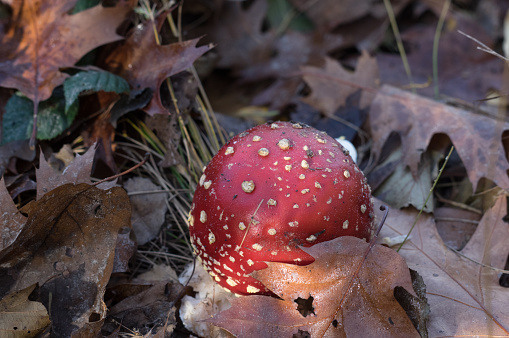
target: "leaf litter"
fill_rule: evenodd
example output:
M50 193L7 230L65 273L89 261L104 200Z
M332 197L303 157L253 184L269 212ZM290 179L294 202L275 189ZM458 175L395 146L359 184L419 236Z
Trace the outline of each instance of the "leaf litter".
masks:
M122 228L130 228L130 206L127 194L122 188L116 187L102 189L81 181L89 181L94 151L93 147L83 156L78 158L61 173L55 172L41 157L41 166L37 173L39 186L37 200L30 202L18 211L4 186L2 190L2 207L11 213L4 212L2 216L2 224L9 224L14 218L19 224L7 230L12 234L7 245L0 252L0 297L4 297L38 283L37 298L49 311L53 333L65 336L78 333L87 333L99 332L106 314L103 296L113 268L118 235Z
M436 134L446 135L456 147L474 189L486 178L507 189L507 160L501 139L507 135L507 124L490 117L451 107L386 86L369 91L378 86L374 64L378 64L382 82L404 85L408 82L401 69L399 55L388 54L386 49L391 47L385 33L389 23L381 3L348 1L341 8L323 0L308 8L305 1L282 1L288 13L279 13L288 22L271 19L274 4L259 0L251 4L217 3L212 8L213 15L204 15L202 28L209 34L201 40L218 44L206 66L230 75L225 80L247 93L236 112L245 107L259 107L243 117L262 120L276 111L264 112L262 105L278 108L285 114L295 108L310 121L320 121L330 133L336 132L333 124L348 114L355 115L348 138L355 141L356 135L373 137L372 155L378 160L391 133L398 132L401 138L401 158L385 164L377 184L397 209L392 210L384 234L391 239L406 234L416 215L412 206L421 207L437 165L432 151L445 146L435 139ZM91 241L93 231L103 232L90 224L95 211L107 210L114 216L116 209L108 209L107 199L113 196L128 204L124 193L114 195L112 186L89 187L94 149L63 174L54 172L42 156L37 174L37 199L18 210L0 182L0 201L2 209L0 261L10 265L7 295L26 285L29 291L38 282L29 298L47 305L53 304L50 315L55 332L97 333L103 323L110 334L118 334L120 321L134 329L142 327L153 334L172 331L176 312L175 304L185 291L174 282L134 284L110 273L125 271L136 245L130 237L129 217L119 217L126 223L122 226L115 220L110 222L108 249L99 248L106 240ZM487 208L479 226L460 238L456 253L444 245L436 230L432 215L424 215L400 253L410 267L418 270L428 288L424 292L406 267L399 266L401 273L381 296L398 315L380 319L375 328L400 321L406 324L389 330L410 329L401 336L416 334L408 321L419 322L401 299L416 303L426 296L431 303L430 336L466 334L507 334L507 311L503 308L504 290L497 282L507 256L506 233L504 196L500 196L493 208ZM151 126L167 148L164 166L185 164L185 157L178 144L190 145L180 134L186 127L166 105L173 102L159 89L165 78L192 65L210 46L198 46L198 39L162 46L157 45L150 21L145 23L122 44L115 45L109 66L136 90L155 93L151 103L138 105L151 115L163 113ZM30 2L25 2L26 8L14 7L20 21L11 25L4 25L8 20L0 17L1 28L10 28L0 37L7 47L0 55L9 59L6 67L0 69L0 85L17 89L36 102L52 92L67 75L61 68L70 67L88 51L65 40L55 40L52 34L87 12L70 15L60 4L44 13L57 13L55 29L39 14L33 17L41 29L39 39L31 35ZM230 330L241 330L239 313L245 314L255 337L264 330L292 330L296 337L304 337L321 326L320 320L328 310L329 329L346 330L355 312L335 306L337 299L331 295L329 305L314 288L320 281L315 277L332 275L318 258L315 265L290 270L294 277L307 280L299 290L280 283L269 269L258 273L289 299L240 298L234 301L234 310L216 315ZM489 37L483 34L480 25L456 12L448 16L439 51L440 87L443 93L470 100L484 97L487 89L500 89L500 63L471 52L469 44L455 37L454 24L470 27L470 33L491 46L490 38L499 39L494 29ZM436 18L442 7L430 1L416 2L392 2L396 14L403 10L422 25L409 25L404 36L416 82L425 83L430 76L431 49ZM99 98L100 106L106 113L94 122L95 129L85 141L90 145L98 135L110 150L109 155L100 155L114 171L115 132L112 121L123 129L122 120L109 116L111 99ZM76 309L62 315L55 308L55 289L62 285L80 285L83 280L86 290L95 286L98 294L77 302ZM17 173L15 155L32 162L36 152L26 151L26 141L1 147L2 172ZM41 252L57 240L63 245L73 245L90 258L101 251L103 272L89 268L90 260L72 260L58 245L47 259ZM181 117L203 115L202 107L192 102L197 91L179 91L178 78L172 77ZM36 45L47 36L49 41L63 42L69 58L54 64L46 59L47 45ZM350 56L352 47L358 48L362 60L369 59L369 66L357 66L355 73L346 70L355 63ZM51 231L43 234L40 218L54 229L66 228L61 238ZM382 278L383 274L369 274L355 281L360 286ZM208 78L209 87L217 87L227 96L236 96L239 91L227 90ZM49 82L43 83L35 76L33 64L39 65ZM183 8L185 18L196 17L201 7ZM19 40L26 46L18 59L11 56ZM99 20L111 31L123 20ZM368 133L360 130L371 104L368 120L372 130ZM192 39L203 34L188 28L184 19L184 31ZM199 333L205 337L220 334L209 326ZM92 30L79 35L99 45ZM271 325L260 326L259 320L265 315L272 318ZM321 77L333 75L333 83L315 82ZM79 214L77 205L91 209L91 215ZM16 269L28 276L26 284L17 278ZM106 305L115 311L115 317L105 318ZM23 21L28 29L9 35ZM213 314L216 290L212 287L210 302ZM102 297L108 278L110 283L108 298ZM368 306L369 311L386 311L386 307ZM252 306L258 304L266 313L253 312ZM352 305L351 298L356 289L349 291L346 305ZM180 73L183 85L190 77L188 73ZM18 75L23 66L29 70L26 77ZM83 232L83 241L73 238L79 230ZM38 263L44 266L39 277L35 267ZM306 25L293 20L292 16L307 20ZM134 42L137 34L143 37L140 46ZM417 92L430 95L430 86ZM346 79L352 87L336 85ZM324 261L340 265L336 257ZM362 305L367 295L356 296ZM53 272L49 266L49 258L54 259ZM486 158L486 150L498 156ZM73 304L76 295L66 294ZM373 267L367 266L360 270L373 271ZM123 39L114 33L110 39ZM377 54L362 53L364 48ZM94 11L107 10L99 5ZM57 213L59 217L51 218L50 213Z

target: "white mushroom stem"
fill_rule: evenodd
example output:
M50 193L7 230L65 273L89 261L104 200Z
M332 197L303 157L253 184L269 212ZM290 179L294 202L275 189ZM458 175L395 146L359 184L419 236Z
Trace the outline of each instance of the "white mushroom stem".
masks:
M344 137L338 137L340 138L336 138L336 139L345 149L349 151L351 157L354 162L357 163L357 153L356 149L353 144L349 141L343 138Z

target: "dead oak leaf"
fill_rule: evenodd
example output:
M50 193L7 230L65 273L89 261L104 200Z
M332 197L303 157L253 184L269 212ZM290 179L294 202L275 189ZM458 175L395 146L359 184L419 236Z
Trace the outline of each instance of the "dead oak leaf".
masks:
M77 185L71 184L63 185L47 193L38 200L33 201L22 208L21 212L27 215L27 222L13 243L0 252L0 298L36 283L40 284L39 299L48 309L52 323L52 333L57 336L70 336L77 332L98 334L106 313L103 296L112 271L118 234L121 229L130 225L130 204L126 192L120 188L104 190L83 183Z
M77 1L49 1L28 0L13 2L13 21L6 32L0 36L2 48L0 52L0 86L18 89L35 103L48 99L51 95L54 88L62 84L67 75L59 71L60 68L73 66L84 54L101 45L122 39L115 31L118 26L124 19L131 6L127 0L120 0L116 7L106 8L100 5L73 15L68 14Z
M411 234L410 241L405 244L399 252L410 268L416 270L422 277L427 288L427 296L430 306L428 329L429 337L460 336L482 336L488 334L499 337L509 336L509 323L508 290L499 284L499 273L496 268L503 269L509 253L509 228L504 218L507 213L507 205L506 196L502 195L497 198L495 205L485 213L472 237L460 252L461 256L445 246L437 230L434 219L431 215L422 214ZM392 209L389 214L379 238L406 235L418 214L414 208L403 210ZM381 204L379 200L374 204Z
M43 304L29 300L29 296L37 285L33 285L24 289L14 293L0 300L0 336L7 337L34 337L41 333L50 323L48 313Z
M509 178L507 174L509 166L501 140L503 131L509 130L509 123L500 122L490 117L451 107L386 85L377 94L372 104L369 117L374 153L380 155L383 146L393 131L400 135L403 153L402 159L404 163L410 167L413 175L417 175L418 167L421 157L433 135L443 133L449 136L466 168L470 180L475 191L480 179L484 177L493 181L502 188L509 188ZM501 127L496 124L503 123ZM495 154L492 159L491 154Z
M95 153L97 146L96 142L82 155L77 154L73 161L60 173L49 165L41 152L39 163L39 167L36 171L37 189L37 199L39 199L48 192L60 186L71 183L76 184L84 183L88 184L92 184L91 177ZM104 182L96 186L104 190L111 188L115 185L116 181Z
M308 332L313 337L420 337L405 312L394 297L394 288L399 285L413 294L413 290L409 270L402 258L393 250L380 246L375 246L364 263L363 259L368 243L353 237L342 237L334 240L318 244L304 250L315 258L315 262L306 266L278 263L268 263L268 268L256 272L252 275L283 299L262 296L241 297L233 301L231 308L216 315L209 321L240 337L290 337L300 331ZM363 264L358 274L355 273L360 264ZM349 285L353 276L353 283Z
M1 208L0 227L0 252L11 244L16 238L26 222L26 217L21 214L13 202L11 197L5 185L3 176L0 180L0 204Z
M106 63L111 71L123 77L135 89L149 88L153 91L154 95L151 101L143 110L149 115L160 114L167 114L167 110L162 104L159 90L163 81L167 78L184 70L192 66L193 62L203 54L213 47L210 45L195 47L199 39L195 39L166 45L158 45L151 25L147 24L140 27L137 27L121 46L113 51L107 59Z
M339 62L329 58L325 58L325 64L324 68L313 67L309 66L302 67L303 78L310 87L312 91L310 95L302 99L305 102L321 111L327 116L332 117L339 107L345 106L348 96L362 89L359 105L361 109L368 107L375 95L373 90L377 87L378 71L378 66L375 58L370 56L367 52L364 51L358 61L355 72L351 72L343 68Z

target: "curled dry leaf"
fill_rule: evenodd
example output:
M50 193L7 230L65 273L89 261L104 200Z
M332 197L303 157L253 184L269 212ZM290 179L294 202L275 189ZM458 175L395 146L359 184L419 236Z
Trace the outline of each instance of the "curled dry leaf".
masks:
M372 104L369 118L374 152L379 155L385 142L391 133L395 132L400 134L403 153L402 159L410 168L413 174L417 175L419 162L422 155L434 134L443 133L449 136L465 166L470 180L475 191L479 181L483 177L490 179L503 188L509 188L509 179L507 173L509 166L501 140L502 132L509 129L509 123L498 121L490 117L473 113L455 108L388 86L384 86L375 97ZM499 122L503 126L496 126Z
M241 297L233 301L232 308L218 314L209 321L240 337L290 337L300 331L308 332L314 337L420 337L405 312L394 297L394 288L399 285L414 295L409 270L402 258L393 250L377 245L362 264L368 244L364 241L353 237L342 237L330 241L317 244L310 248L302 248L316 259L314 263L306 266L298 266L280 263L268 263L268 269L257 271L252 275L283 299L261 296ZM361 263L362 267L357 275L356 271Z
M69 184L61 186L49 192L39 199L28 204L21 209L22 213L27 215L27 222L13 243L0 252L0 298L36 283L40 284L39 299L50 312L53 334L59 336L70 336L76 332L98 333L106 314L106 309L102 299L112 270L118 231L130 222L130 207L127 195L122 188L114 188L105 191L83 183L77 185Z
M509 322L508 289L500 286L498 281L500 273L493 268L503 269L509 253L509 226L504 220L507 210L506 196L502 195L498 197L494 206L486 212L472 237L460 252L461 256L445 246L437 231L434 219L429 215L421 215L411 235L410 241L405 244L400 252L410 268L416 270L422 277L427 287L427 295L430 305L430 317L428 328L430 337L461 336L491 335L500 337L509 335ZM392 209L379 238L397 236L407 234L418 213L415 209L400 210Z

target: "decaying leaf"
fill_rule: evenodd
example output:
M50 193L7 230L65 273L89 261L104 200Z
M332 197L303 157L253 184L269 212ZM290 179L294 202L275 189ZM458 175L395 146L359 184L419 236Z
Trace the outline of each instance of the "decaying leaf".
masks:
M420 337L403 309L394 297L394 288L399 285L413 294L409 270L402 258L393 250L380 246L375 246L357 275L355 273L362 261L368 244L364 241L351 237L342 237L331 241L318 244L310 248L302 249L316 258L315 263L305 266L277 263L267 263L269 267L252 274L282 299L263 296L240 297L234 300L231 309L222 312L209 320L215 325L219 326L240 337L290 337L300 331L308 332L313 337Z
M132 221L133 231L136 236L137 245L143 245L156 237L161 227L164 222L167 209L166 200L168 195L160 192L161 188L153 183L149 178L135 177L125 182L124 188L131 194L130 199L132 207ZM140 191L142 194L135 194Z
M428 329L430 337L491 335L500 337L509 335L509 313L507 289L499 285L499 272L492 268L503 269L509 253L509 226L504 220L507 210L506 196L500 195L493 207L486 212L472 237L465 247L457 254L445 246L436 229L432 216L422 214L412 233L410 241L405 244L400 252L410 268L416 270L423 278L427 288L427 295L430 305L430 318ZM400 210L394 209L390 212L380 237L392 237L407 234L417 215L416 209Z
M171 334L172 330L170 327L176 327L177 322L175 316L177 310L175 305L182 295L184 287L180 284L166 281L164 282L159 282L145 290L135 294L133 294L112 307L109 311L108 316L121 323L125 327L136 329L140 330L142 334L155 333L164 328L163 333Z
M0 252L5 248L9 246L16 238L23 227L26 221L26 217L21 214L18 210L14 204L10 195L5 185L3 176L0 180L0 200L1 212L2 214L0 218Z
M347 97L357 91L362 90L362 94L359 104L361 109L369 106L374 97L374 90L377 86L378 78L378 67L375 58L364 51L359 59L354 73L348 71L343 68L339 62L329 58L325 58L325 68L320 68L307 66L302 68L303 76L304 79L312 89L312 94L304 98L303 101L320 110L327 116L333 116L336 111L340 106L345 105Z
M53 333L62 336L68 336L81 330L85 332L98 332L95 327L100 326L106 315L106 308L102 299L112 270L116 243L119 230L130 223L130 207L127 195L123 189L119 188L104 190L82 183L77 185L67 184L52 190L36 201L32 201L21 209L22 213L27 215L27 222L13 243L0 252L0 297L4 297L9 293L21 290L36 283L40 285L39 300L49 309Z
M37 285L33 285L19 291L12 293L0 300L0 336L5 337L35 337L45 329L50 323L48 313L44 305L38 302L30 301L28 298Z
M122 46L118 48L110 55L106 61L111 71L121 76L128 81L131 86L136 89L150 88L154 94L152 101L144 109L149 115L160 114L166 114L167 111L162 104L159 90L162 83L165 79L190 67L196 59L209 50L212 46L207 46L195 47L199 39L197 39L166 45L157 45L153 27L148 24L135 29Z
M100 5L73 15L68 14L78 0L53 2L29 0L12 2L13 16L15 21L9 26L9 30L0 35L2 49L0 53L0 86L18 89L34 102L40 102L49 98L54 88L63 83L67 75L59 71L60 68L73 66L84 54L101 45L122 39L115 31L119 25L124 19L131 6L128 1L119 1L116 7L106 8Z
M68 183L77 184L81 183L92 184L90 176L92 171L96 145L95 143L82 155L77 154L76 156L69 166L67 166L61 174L50 166L42 154L42 152L39 161L40 165L38 169L36 169L37 187L37 199L39 199L48 192L58 187ZM108 189L114 186L116 182L104 182L96 186L101 189Z
M379 155L385 142L393 131L401 136L403 154L402 159L405 164L409 166L414 176L417 175L418 167L421 157L434 134L443 133L449 136L465 166L470 180L475 190L480 179L485 177L493 181L502 188L509 188L509 179L507 173L509 166L501 140L502 132L509 129L509 123L500 122L490 117L476 114L439 103L389 86L384 86L376 96L372 104L370 114L370 127L374 144L373 149L375 153ZM498 123L504 123L501 128L496 127Z

